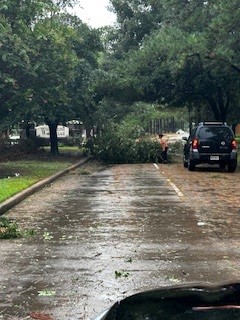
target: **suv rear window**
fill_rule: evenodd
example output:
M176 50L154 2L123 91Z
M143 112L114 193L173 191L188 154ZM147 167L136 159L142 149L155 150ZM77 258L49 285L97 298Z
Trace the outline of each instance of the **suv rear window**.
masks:
M233 138L233 135L230 129L226 127L201 127L198 133L198 138L203 139L221 140L223 141L230 140Z

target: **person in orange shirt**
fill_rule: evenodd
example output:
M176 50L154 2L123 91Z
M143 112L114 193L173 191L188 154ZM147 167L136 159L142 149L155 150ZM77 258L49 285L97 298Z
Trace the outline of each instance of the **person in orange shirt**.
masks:
M160 133L159 136L159 141L161 149L161 155L163 163L169 163L167 154L168 150L168 140L167 136L162 133Z

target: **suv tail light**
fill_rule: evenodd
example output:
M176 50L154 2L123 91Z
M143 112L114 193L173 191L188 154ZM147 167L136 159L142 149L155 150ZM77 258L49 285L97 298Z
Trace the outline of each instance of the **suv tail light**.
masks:
M192 142L192 148L193 150L197 150L199 145L199 143L198 139L193 139Z
M236 140L232 140L231 144L232 148L233 149L237 149L237 144Z

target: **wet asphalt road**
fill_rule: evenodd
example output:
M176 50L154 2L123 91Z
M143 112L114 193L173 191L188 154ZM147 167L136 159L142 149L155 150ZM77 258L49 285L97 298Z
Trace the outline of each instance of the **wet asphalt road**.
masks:
M50 315L53 320L64 320L91 319L117 300L137 292L162 286L186 283L215 283L238 278L239 253L235 245L236 239L229 238L219 244L218 238L202 225L199 215L191 208L185 204L185 194L183 198L154 164L139 164L137 165L116 165L87 174L80 168L68 174L29 198L8 212L8 216L14 218L22 228L30 228L36 230L36 236L31 238L1 241L0 306L0 319L32 319L33 313L37 311L43 315ZM83 170L88 171L88 163Z

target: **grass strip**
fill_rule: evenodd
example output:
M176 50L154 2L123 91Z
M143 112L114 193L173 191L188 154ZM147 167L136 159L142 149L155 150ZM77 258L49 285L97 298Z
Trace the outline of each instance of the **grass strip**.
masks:
M20 161L15 161L0 163L0 171L1 175L0 182L0 203L7 199L30 186L39 181L67 168L72 165L71 161L67 161L63 162L53 161L22 160Z

